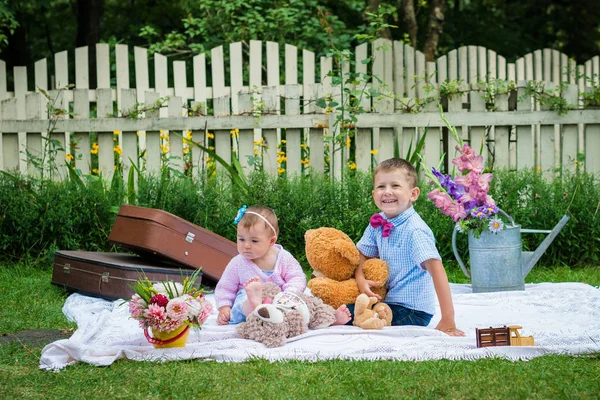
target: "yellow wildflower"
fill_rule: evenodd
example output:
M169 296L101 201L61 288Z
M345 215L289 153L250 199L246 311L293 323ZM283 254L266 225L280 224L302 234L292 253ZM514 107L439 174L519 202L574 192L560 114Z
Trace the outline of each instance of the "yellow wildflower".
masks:
M281 174L285 172L285 169L284 168L280 168L276 171L280 174Z
M208 155L206 158L207 164L211 159Z
M346 147L350 147L351 143L351 141L350 137L347 137L346 140Z
M99 170L94 168L93 170L92 168L92 174L95 175L99 175Z
M215 137L213 133L207 132L206 136L210 139L213 139Z
M183 151L184 154L188 154L190 150L189 147L185 147L184 146Z
M186 139L191 140L192 140L192 132L191 130L187 130L186 132L185 130L184 136Z
M114 130L113 133L114 135L118 135L122 132L118 130Z
M214 176L216 175L216 171L215 169L212 173L213 177Z
M281 140L281 143L284 144L286 143L286 140Z
M536 168L536 172L539 172L537 173L541 172L541 166L539 166Z
M208 148L209 150L213 150L216 148L213 146L209 146Z
M99 147L98 143L93 143L92 145L92 149L90 151L91 154L98 154Z
M117 144L114 148L114 152L120 155L122 154L122 150L120 146L118 145Z
M255 148L254 151L254 155L258 155L258 149Z
M334 110L330 107L326 107L325 112L325 114L329 114Z
M67 161L67 162L71 162L73 159L74 158L72 154L66 154L65 157Z
M357 165L353 162L352 161L349 165L349 167L351 170L355 170L357 167Z
M302 143L301 146L301 148L307 148L308 146L304 143Z
M331 159L329 158L331 157L327 157L326 160L327 163L329 163Z
M235 139L236 138L239 136L239 129L235 128L237 129L234 129L230 130L230 133L231 137Z
M378 150L376 149L372 150L371 149L371 154L374 155L378 154Z

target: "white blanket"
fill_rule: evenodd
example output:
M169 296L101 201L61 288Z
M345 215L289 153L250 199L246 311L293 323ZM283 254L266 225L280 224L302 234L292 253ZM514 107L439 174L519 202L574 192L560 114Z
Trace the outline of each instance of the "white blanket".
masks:
M429 327L387 327L379 331L370 331L351 326L338 326L312 331L291 339L282 347L270 349L259 343L239 338L236 334L234 326L218 326L214 314L200 330L192 329L186 348L156 349L148 343L136 321L128 318L128 307L120 300L114 302L73 294L66 301L62 312L79 326L70 339L55 341L43 349L40 364L41 369L57 370L79 361L104 367L120 359L161 361L193 359L240 362L255 357L276 361L291 359L313 361L333 359L370 360L388 359L395 360L477 359L487 357L495 357L516 360L526 360L546 354L580 354L600 352L600 289L581 283L543 283L526 285L526 291L472 294L470 285L451 284L455 309L457 326L466 333L466 337L450 337L433 329L439 320L439 308ZM534 337L535 347L476 347L475 328L500 327L504 325L522 325L521 335Z

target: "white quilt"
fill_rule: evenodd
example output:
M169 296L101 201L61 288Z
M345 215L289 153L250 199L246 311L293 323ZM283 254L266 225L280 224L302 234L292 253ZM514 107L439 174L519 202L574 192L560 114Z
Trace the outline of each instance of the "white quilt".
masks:
M470 285L451 284L455 309L457 326L466 333L466 337L450 337L433 329L439 320L439 308L429 327L387 327L379 331L370 331L351 326L339 326L313 331L291 339L282 347L270 349L259 343L239 338L233 326L217 326L215 313L200 330L192 330L185 348L155 349L148 343L136 321L129 318L127 305L120 300L114 302L73 294L66 301L62 312L79 326L70 339L55 341L43 349L40 362L40 369L59 370L77 361L105 367L120 359L162 361L193 359L240 362L256 357L273 361L291 359L313 361L332 359L373 360L434 360L438 359L471 360L487 357L495 357L516 360L526 360L546 354L580 354L600 352L600 290L587 284L577 283L543 283L526 285L526 291L472 294ZM521 335L534 335L534 347L476 347L475 328L500 327L504 325L522 325Z

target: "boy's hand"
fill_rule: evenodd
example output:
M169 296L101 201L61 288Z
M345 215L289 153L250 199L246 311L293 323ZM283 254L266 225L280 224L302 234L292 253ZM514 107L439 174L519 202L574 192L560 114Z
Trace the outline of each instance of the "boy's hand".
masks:
M464 332L457 328L453 322L449 322L442 319L438 324L435 329L443 332L450 336L465 336Z
M380 301L382 300L380 295L377 294L372 291L371 288L377 288L381 286L382 285L378 282L369 280L363 280L361 283L357 282L360 294L361 293L367 294L370 297L375 297Z
M218 313L217 321L218 325L226 325L228 324L230 320L230 316L231 308L230 306L223 306L219 308L219 315Z

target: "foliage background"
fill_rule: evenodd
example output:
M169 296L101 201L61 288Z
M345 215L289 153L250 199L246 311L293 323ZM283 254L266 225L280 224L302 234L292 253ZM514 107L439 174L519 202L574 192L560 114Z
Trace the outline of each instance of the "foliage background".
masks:
M248 194L229 183L226 178L212 179L173 178L160 180L157 176L142 179L135 197L127 196L125 184L109 185L99 179L84 187L72 181L37 183L31 178L0 174L0 258L11 261L22 259L49 266L56 250L122 251L108 242L107 238L119 207L127 199L135 199L134 203L141 206L163 209L235 242L235 227L232 222L241 204L263 204L274 208L279 218L281 233L279 242L308 267L304 251L304 234L306 230L323 226L333 227L345 231L355 242L360 238L371 215L377 211L371 197L371 178L368 174L349 172L341 181L333 181L327 176L312 176L289 178L277 178L258 173L251 176ZM569 175L549 183L537 172L529 170L515 172L495 170L490 192L500 207L525 228L550 229L567 213L571 219L546 252L540 263L547 266L558 265L578 266L598 264L600 186L590 174ZM440 253L447 263L455 260L450 246L453 224L450 218L443 216L425 196L431 188L422 184L421 195L414 206L435 233ZM546 235L523 234L525 250L534 250ZM458 243L464 256L468 253L466 235L459 235Z

